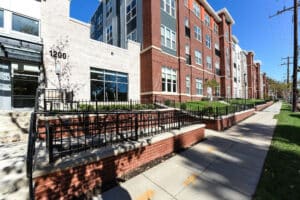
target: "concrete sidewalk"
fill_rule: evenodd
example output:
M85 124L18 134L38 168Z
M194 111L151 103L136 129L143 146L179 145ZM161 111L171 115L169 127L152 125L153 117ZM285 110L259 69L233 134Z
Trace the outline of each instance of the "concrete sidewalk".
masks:
M273 133L276 125L276 120L272 117L280 112L281 103L277 103L261 112L260 112L237 125L224 132L217 132L210 130L206 130L207 140L204 141L160 164L108 191L93 199L114 200L150 200L159 200L176 199L180 200L215 199L251 199L255 191L272 138Z

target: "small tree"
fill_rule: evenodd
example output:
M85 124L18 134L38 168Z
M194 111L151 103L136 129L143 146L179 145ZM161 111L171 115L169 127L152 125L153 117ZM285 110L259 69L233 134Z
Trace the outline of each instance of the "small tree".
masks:
M213 89L214 91L214 97L216 94L215 93L216 89L219 85L219 83L214 79L210 79L212 80L207 80L205 84L206 87L209 87ZM212 100L212 97L210 97L210 100Z
M65 59L54 58L54 65L60 65L61 67L61 71L59 75L57 75L58 81L58 82L54 80L48 79L48 83L49 82L58 89L65 89L68 91L72 91L76 94L80 88L84 86L84 84L81 84L75 83L71 81L72 73L72 65L70 64L69 57L68 53ZM61 38L50 48L51 51L62 52L66 52L68 48L69 44L69 40L67 36L65 39ZM55 71L52 67L47 69L48 74L51 73L55 73Z

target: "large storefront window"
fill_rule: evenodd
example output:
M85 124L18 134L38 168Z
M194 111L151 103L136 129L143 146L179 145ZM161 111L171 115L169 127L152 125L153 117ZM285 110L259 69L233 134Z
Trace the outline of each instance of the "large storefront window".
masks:
M128 74L114 71L106 70L101 69L91 68L91 100L94 101L128 101Z
M39 36L39 22L36 20L35 20L25 17L15 14L13 14L12 24L12 28L15 32L16 31L20 32L37 36Z
M3 27L4 25L4 16L3 18L4 14L4 11L2 10L0 10L0 27Z

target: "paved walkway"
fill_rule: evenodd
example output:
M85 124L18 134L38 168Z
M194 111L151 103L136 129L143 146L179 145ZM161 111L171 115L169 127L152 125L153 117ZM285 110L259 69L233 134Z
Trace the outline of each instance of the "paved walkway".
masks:
M169 200L167 199L189 200L206 199L204 200L217 199L236 199L240 200L252 198L259 180L265 158L271 142L274 129L276 125L276 120L272 117L280 112L281 102L274 105L233 127L224 132L217 132L210 130L206 130L207 140L206 140L160 164L108 191L98 197L94 197L94 199L112 200L151 200Z

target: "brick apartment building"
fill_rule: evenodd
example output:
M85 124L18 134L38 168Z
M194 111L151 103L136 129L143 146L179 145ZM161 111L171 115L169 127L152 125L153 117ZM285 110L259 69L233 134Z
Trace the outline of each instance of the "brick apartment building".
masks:
M160 97L182 101L198 100L204 97L218 96L227 97L232 97L231 50L231 26L235 23L226 8L216 13L206 1L178 1L174 2L175 10L176 15L172 16L172 12L168 12L166 0L161 2L152 0L152 1L144 1L143 9L144 13L143 24L143 40L142 44L143 48L141 55L141 90L142 99L151 99ZM212 88L207 86L206 82L215 79L219 86Z
M218 97L233 98L233 46L232 26L235 22L226 8L216 11L212 8L206 0L185 0L181 1L177 0L149 0L145 1L129 0L120 1L116 0L102 0L91 21L91 37L117 46L125 48L126 41L130 39L141 43L141 100L148 101L156 98L171 99L178 101L186 101L199 100L205 97ZM260 66L254 62L254 53L250 52L246 52L247 68L247 77L249 98L255 98L260 96ZM215 80L218 84L212 87L211 80ZM243 89L239 88L235 89L239 91Z
M249 98L253 98L262 99L266 98L268 93L268 85L267 81L266 74L262 74L260 68L261 70L261 64L259 61L255 61L254 58L254 52L249 51L247 57L247 64L248 72L247 70L248 80L248 92Z

